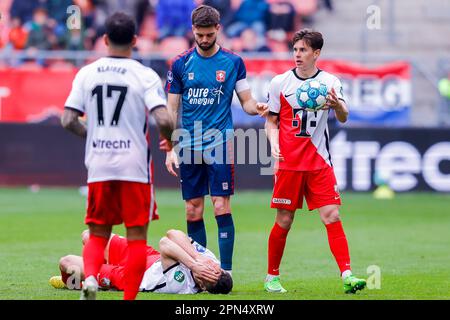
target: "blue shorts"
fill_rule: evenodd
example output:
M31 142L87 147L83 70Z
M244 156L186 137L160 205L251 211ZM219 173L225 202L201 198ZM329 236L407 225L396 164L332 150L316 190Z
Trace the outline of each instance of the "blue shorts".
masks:
M197 151L186 149L181 150L180 155L182 159L180 162L180 173L182 193L183 200L187 200L204 196L209 194L212 196L228 196L234 194L234 158L233 151L230 144L225 143L222 148L218 150L222 157L217 157L214 151ZM182 161L187 159L189 161Z

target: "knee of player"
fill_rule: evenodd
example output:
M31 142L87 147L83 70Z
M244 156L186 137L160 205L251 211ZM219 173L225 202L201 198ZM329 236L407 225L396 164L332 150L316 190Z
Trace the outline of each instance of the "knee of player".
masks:
M322 214L322 219L325 224L327 224L339 221L340 219L339 210L337 207L329 210L328 210Z
M81 235L82 243L84 245L86 244L89 239L89 230L87 229L83 231Z
M294 220L290 217L287 217L287 216L280 219L276 222L284 229L290 229L292 225L293 221Z
M229 211L227 203L224 199L216 199L213 204L214 208L214 212L220 214L225 213Z
M187 201L186 204L186 212L188 220L195 220L202 217L203 209L201 202L197 201Z
M294 216L292 213L278 212L277 216L276 217L276 223L281 227L284 229L290 229L292 224L294 220Z

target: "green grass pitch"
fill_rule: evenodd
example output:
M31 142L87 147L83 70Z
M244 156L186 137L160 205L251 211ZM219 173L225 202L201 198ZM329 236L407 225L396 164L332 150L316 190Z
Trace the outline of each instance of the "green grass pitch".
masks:
M374 276L366 270L370 266L379 266L381 274L381 288L367 289L355 295L345 295L335 262L329 250L325 229L315 212L299 211L288 239L281 267L282 282L289 293L280 295L268 294L263 291L263 282L266 273L267 239L274 220L274 210L269 208L270 192L236 192L232 205L236 229L236 236L233 271L234 289L230 295L220 296L205 294L187 296L141 293L138 299L386 299L450 299L450 195L425 193L419 194L398 194L394 200L374 200L370 194L344 193L341 215L349 243L353 270L356 275L362 277ZM0 299L79 299L79 292L53 289L48 282L50 276L59 274L57 266L58 260L63 254L81 254L80 232L84 229L83 221L86 199L80 195L76 189L43 189L35 194L24 188L14 189L1 188L0 196ZM169 227L185 230L184 207L179 191L157 190L157 198L161 220L152 223L149 229L149 243L154 245ZM205 216L208 235L208 246L217 254L217 229L208 198ZM121 299L122 292L99 292L98 299ZM123 227L116 227L115 232L123 234Z

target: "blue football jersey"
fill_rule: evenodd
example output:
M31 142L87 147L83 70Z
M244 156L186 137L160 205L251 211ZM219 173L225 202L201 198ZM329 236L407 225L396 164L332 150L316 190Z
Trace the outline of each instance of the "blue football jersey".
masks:
M246 70L242 58L228 50L222 48L214 55L210 57L202 57L195 47L174 58L167 76L166 89L168 93L178 94L182 95L182 106L181 115L182 127L189 132L191 139L187 141L181 137L180 141L181 147L202 150L208 147L213 147L233 137L232 132L233 127L231 105L234 89L238 92L248 89L248 85L246 81ZM221 139L217 139L220 131Z

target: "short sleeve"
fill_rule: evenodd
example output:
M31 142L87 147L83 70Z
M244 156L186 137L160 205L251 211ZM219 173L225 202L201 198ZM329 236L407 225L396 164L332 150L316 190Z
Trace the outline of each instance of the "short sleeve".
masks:
M335 83L334 81L333 87L337 95L338 99L344 101L345 103L345 99L343 93L343 89L341 81L337 78L336 77Z
M237 81L241 80L246 79L246 68L244 63L242 59L242 58L239 57L237 64L238 75L237 76Z
M269 111L278 114L280 111L280 105L281 107L280 98L280 86L277 77L276 77L271 80L269 87L268 100Z
M160 105L166 105L167 103L165 93L162 86L162 82L159 76L154 72L152 70L149 74L148 79L145 80L144 85L144 101L146 106L149 111L156 107Z
M242 58L238 57L240 58L237 61L237 76L236 80L235 89L237 93L250 89L250 87L246 78L246 68Z
M80 69L76 75L72 83L72 88L64 106L73 109L77 110L83 113L83 115L85 111L84 94L83 86L84 78L84 69Z
M182 80L183 66L182 59L178 59L173 62L170 68L167 73L166 86L166 92L169 93L177 94L181 94L183 89Z

